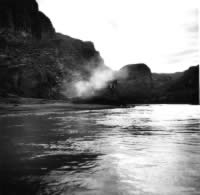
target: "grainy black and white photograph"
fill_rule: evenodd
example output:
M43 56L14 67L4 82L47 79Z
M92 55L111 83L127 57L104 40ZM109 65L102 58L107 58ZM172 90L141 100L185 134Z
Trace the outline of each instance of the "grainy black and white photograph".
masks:
M200 12L198 0L0 0L0 195L200 195L200 134L199 57L200 47L199 32Z

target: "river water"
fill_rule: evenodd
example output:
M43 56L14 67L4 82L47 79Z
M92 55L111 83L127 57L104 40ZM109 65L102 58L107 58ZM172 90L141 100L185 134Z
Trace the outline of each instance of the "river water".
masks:
M23 194L29 195L33 194L74 195L195 195L200 194L200 107L191 105L141 105L136 107L126 108L105 109L93 110L52 110L38 109L34 111L28 109L24 110L10 111L1 112L0 117L0 149L1 153L0 160L0 194L4 195Z

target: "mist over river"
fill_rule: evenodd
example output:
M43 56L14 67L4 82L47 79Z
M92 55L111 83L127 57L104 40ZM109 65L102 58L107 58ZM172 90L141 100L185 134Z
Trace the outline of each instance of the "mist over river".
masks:
M200 195L200 106L188 105L141 105L136 107L124 108L114 108L90 110L56 109L46 109L41 106L34 110L29 108L22 107L6 109L0 112L0 194L5 195L29 195L33 194L42 195L151 195Z

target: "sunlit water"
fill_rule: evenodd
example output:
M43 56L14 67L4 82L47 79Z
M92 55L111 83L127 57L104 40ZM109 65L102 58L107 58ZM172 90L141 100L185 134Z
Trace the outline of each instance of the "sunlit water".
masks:
M1 154L0 163L0 185L2 194L21 194L84 195L194 195L200 194L200 107L189 105L144 105L131 108L124 108L97 110L67 111L64 110L48 111L41 109L35 112L26 110L16 111L8 111L0 114L0 148Z

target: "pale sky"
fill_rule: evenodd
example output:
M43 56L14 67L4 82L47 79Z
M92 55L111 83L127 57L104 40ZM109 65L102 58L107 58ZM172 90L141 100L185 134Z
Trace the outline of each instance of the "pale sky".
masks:
M106 65L116 70L127 64L140 63L145 63L151 68L152 72L173 72L185 70L190 66L199 64L199 43L198 39L199 23L198 19L199 12L198 7L200 4L197 0L37 0L39 4L39 8L51 19L56 31L85 41L92 41L104 60Z

